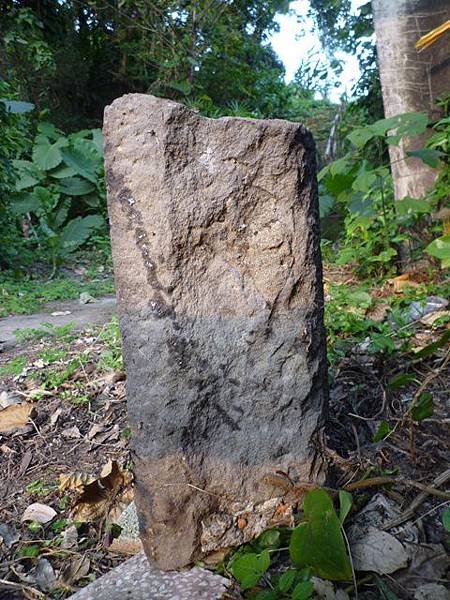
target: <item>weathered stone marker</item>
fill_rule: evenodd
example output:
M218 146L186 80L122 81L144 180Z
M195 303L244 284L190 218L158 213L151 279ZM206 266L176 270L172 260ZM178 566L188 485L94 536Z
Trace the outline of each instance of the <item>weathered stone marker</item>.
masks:
M207 119L174 102L145 95L127 95L115 101L105 112L105 145L106 171L118 305L128 379L129 418L132 425L138 512L144 547L149 558L165 570L187 565L212 551L247 541L272 524L290 519L291 505L282 498L291 481L315 481L324 474L320 437L326 405L326 367L314 143L303 125L276 120L264 121L237 118Z

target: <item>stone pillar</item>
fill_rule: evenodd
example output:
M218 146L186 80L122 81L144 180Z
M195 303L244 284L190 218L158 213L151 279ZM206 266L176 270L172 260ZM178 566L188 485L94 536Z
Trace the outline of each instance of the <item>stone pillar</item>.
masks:
M146 95L127 95L115 101L105 112L105 152L109 210L119 314L127 373L128 410L132 430L137 502L142 540L148 557L164 570L186 566L217 549L239 545L277 522L289 522L294 501L284 497L292 483L323 480L324 470L320 438L327 402L326 362L314 142L304 126L279 120L266 121L238 118L207 119L174 102Z

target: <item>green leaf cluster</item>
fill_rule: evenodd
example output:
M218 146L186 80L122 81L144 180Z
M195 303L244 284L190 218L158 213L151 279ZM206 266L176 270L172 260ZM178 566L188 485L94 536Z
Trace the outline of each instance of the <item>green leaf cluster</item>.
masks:
M336 514L331 497L325 490L317 488L309 491L306 495L304 501L303 517L299 525L292 530L276 529L266 531L253 542L240 548L227 563L226 571L232 574L239 582L242 590L250 590L250 598L257 600L306 600L313 595L314 588L310 579L312 575L336 581L346 581L352 579L352 570L342 531L342 527L352 507L352 496L346 491L339 492L340 513ZM269 574L271 563L271 555L275 556L288 549L293 566L280 574ZM270 582L270 589L258 589L257 585L263 581Z
M15 171L14 189L10 193L7 199L9 211L18 218L26 218L33 235L28 242L46 250L55 270L64 259L88 240L92 233L104 227L106 209L101 134L101 130L86 130L66 136L51 123L42 122L38 125L29 159L18 159L11 161Z

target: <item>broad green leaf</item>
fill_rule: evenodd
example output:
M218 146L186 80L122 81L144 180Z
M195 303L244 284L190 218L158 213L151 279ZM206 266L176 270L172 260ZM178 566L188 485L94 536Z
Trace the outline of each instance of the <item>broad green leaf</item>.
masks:
M332 163L329 167L329 173L333 176L338 175L342 175L347 173L351 170L352 166L350 160L345 157L337 160Z
M364 127L353 130L350 134L347 135L347 139L355 146L360 149L364 147L366 143L375 137L376 133L371 127Z
M33 190L33 194L39 201L42 206L48 210L53 209L59 199L59 195L52 193L49 189L42 186L36 186Z
M103 157L104 136L101 129L96 129L92 130L92 136L93 142L98 153Z
M312 595L314 591L314 587L311 581L305 581L299 583L294 589L292 595L292 600L308 600Z
M349 211L353 214L358 214L365 217L370 217L375 215L375 212L372 199L370 195L366 195L361 192L357 192L351 196L351 200L348 206Z
M96 183L97 179L95 172L95 162L90 157L85 155L77 148L67 148L62 151L62 157L65 163L72 168L75 172L93 183Z
M442 156L441 152L437 150L429 148L413 151L408 151L407 155L411 157L416 157L421 159L424 163L433 168L438 168L440 164L440 160Z
M39 200L32 194L28 192L24 192L16 195L9 204L9 207L12 213L17 216L37 211L41 207Z
M266 572L270 565L270 557L269 552L266 550L259 555L252 553L241 555L230 563L229 569L233 575L239 582L241 586L244 590L255 586L265 572Z
M428 115L424 113L418 112L412 112L399 115L399 125L397 129L397 134L401 135L405 135L409 137L415 137L425 132L427 128L428 124Z
M89 193L95 190L95 186L90 182L85 179L82 179L78 177L69 177L71 178L61 179L59 183L59 188L61 192L67 195L74 196L81 196Z
M334 580L351 580L352 572L341 529L341 525L336 513L330 496L323 489L313 489L306 494L304 502L304 512L306 520L293 530L290 543L290 556L297 569L310 566L315 574L322 578Z
M430 205L425 199L419 198L406 197L398 201L394 204L399 215L416 214L423 214L430 213L432 209Z
M51 145L45 136L40 135L36 137L37 143L34 145L32 153L33 161L39 168L45 171L51 170L60 164L62 160L61 149L64 145L66 143L64 139L60 139Z
M274 528L269 530L265 531L258 537L257 541L259 548L265 549L266 548L275 548L279 547L280 543L280 532Z
M340 505L339 520L342 526L351 510L353 503L352 495L348 492L343 490L339 490L339 503Z
M442 516L442 521L443 525L446 530L446 531L450 532L450 509L448 508L447 508L443 511Z
M412 374L402 373L390 379L388 383L388 387L392 390L394 389L398 389L407 385L415 381L416 380L416 376Z
M384 439L391 431L388 422L383 420L379 425L373 437L372 442L376 443Z
M320 195L319 198L319 204L320 218L323 218L329 214L333 208L335 204L335 198L332 196L327 194L325 195Z
M353 191L368 192L375 183L377 179L376 173L372 171L364 172L357 176L352 185Z
M293 585L297 575L297 571L293 570L294 569L289 569L282 574L279 579L278 584L278 588L280 592L285 593L291 589Z
M442 266L444 268L450 267L450 235L444 235L444 236L437 238L426 247L425 251L431 255L441 260Z
M86 217L78 217L69 221L63 229L60 236L58 244L61 254L68 254L84 243L89 237L93 229L97 229L103 225L103 219L98 215L90 215Z
M412 419L417 422L420 422L425 419L431 417L434 413L433 399L433 395L429 392L422 392L419 397L415 405L412 409L410 414Z
M354 179L354 175L346 173L342 174L339 173L334 175L330 173L324 178L323 182L325 187L329 192L335 196L337 196L342 192L350 190Z
M46 122L40 122L37 127L37 131L47 137L55 141L62 137L62 132L58 130L52 123Z
M16 190L19 191L33 186L37 183L42 179L42 174L37 168L35 164L30 161L24 160L13 160L12 163L14 167L18 172L19 177L15 183Z
M48 173L51 177L58 179L62 179L76 175L76 173L74 169L63 164L62 164L53 170Z
M53 223L56 228L60 228L66 220L69 212L70 206L70 199L65 199L60 205L54 214L53 219Z

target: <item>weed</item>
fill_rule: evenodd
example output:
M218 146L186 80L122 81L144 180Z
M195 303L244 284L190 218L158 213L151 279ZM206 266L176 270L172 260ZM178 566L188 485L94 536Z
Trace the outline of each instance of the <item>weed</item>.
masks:
M26 357L22 356L19 356L14 358L10 361L0 368L0 377L12 375L17 376L22 372L28 361Z
M38 341L43 339L47 339L52 337L57 338L61 338L69 342L71 338L69 336L72 332L75 326L75 322L71 322L62 326L55 326L50 323L41 323L41 329L31 328L24 328L15 330L14 334L19 342L32 341Z
M36 480L26 486L26 492L33 496L40 497L45 497L57 489L57 485L49 483L42 480Z

